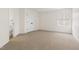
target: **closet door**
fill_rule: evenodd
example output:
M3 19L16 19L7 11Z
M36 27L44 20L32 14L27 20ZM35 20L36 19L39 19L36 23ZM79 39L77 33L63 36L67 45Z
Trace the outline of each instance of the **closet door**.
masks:
M34 22L35 22L31 11L26 9L25 12L25 32L29 32L34 31L35 27L34 29Z
M33 25L34 21L34 20L30 18L32 17L28 16L27 17L25 21L25 25L26 29L25 30L26 32L30 32L34 30L34 23Z

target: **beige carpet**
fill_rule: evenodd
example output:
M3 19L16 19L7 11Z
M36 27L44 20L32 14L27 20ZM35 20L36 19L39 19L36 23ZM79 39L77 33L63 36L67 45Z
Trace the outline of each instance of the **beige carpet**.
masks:
M5 50L74 50L72 49L76 50L74 49L79 49L79 41L76 40L71 34L61 33L56 32L42 31L34 31L36 32L32 32L25 34L20 35L12 39L11 40L10 42L0 49Z

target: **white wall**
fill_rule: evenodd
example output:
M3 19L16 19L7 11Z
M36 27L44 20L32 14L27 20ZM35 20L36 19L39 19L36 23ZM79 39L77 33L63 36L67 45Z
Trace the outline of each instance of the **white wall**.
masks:
M20 28L20 33L25 33L24 30L25 26L24 28L25 23L24 20L25 20L24 16L25 18L25 9L23 8L19 8L19 18L20 24L19 22Z
M19 14L20 26L20 33L24 33L24 22L25 10L24 8L20 8L19 10Z
M58 10L54 10L47 12L43 12L39 13L40 15L40 29L43 30L55 31L62 32L71 33L72 29L71 30L72 25L71 27L72 21L71 20L72 16L71 12L72 13L71 11L73 10L69 9L60 9Z
M79 39L79 9L75 9L77 8L73 9L73 17L72 30L73 36L77 39Z
M6 8L0 8L0 48L4 45L9 41L9 17L8 19L9 15L9 11L8 13L9 10Z

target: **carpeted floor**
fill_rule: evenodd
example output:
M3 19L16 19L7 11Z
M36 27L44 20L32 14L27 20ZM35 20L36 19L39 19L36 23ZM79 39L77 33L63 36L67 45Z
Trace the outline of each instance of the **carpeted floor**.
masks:
M5 46L0 49L2 50L75 50L79 49L79 41L76 40L71 34L61 33L56 32L42 31L34 31L36 32L32 32L25 34L20 35L10 40L10 42L5 45Z

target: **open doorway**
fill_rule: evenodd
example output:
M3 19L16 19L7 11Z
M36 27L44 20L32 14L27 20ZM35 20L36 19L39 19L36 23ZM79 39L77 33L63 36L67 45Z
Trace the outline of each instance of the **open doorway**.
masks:
M14 27L14 23L13 14L13 10L11 9L9 9L9 39L13 38Z

